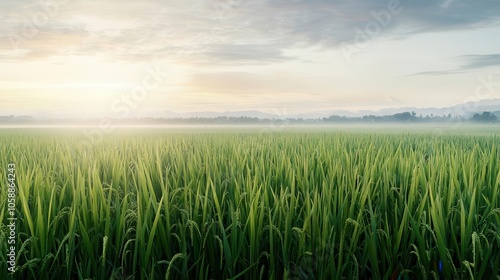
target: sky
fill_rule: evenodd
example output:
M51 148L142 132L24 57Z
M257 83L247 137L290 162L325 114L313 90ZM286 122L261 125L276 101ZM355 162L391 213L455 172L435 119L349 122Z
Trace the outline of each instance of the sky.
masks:
M500 0L370 0L287 0L163 0L121 1L73 0L1 0L0 8L0 115L24 115L62 117L102 117L161 116L167 112L242 111L255 110L280 115L319 112L373 110L404 107L444 107L477 100L500 98Z

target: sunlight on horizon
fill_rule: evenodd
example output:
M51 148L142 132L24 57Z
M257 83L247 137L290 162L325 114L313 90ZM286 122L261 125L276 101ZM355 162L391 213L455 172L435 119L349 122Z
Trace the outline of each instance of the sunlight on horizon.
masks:
M0 5L5 23L0 30L3 35L0 39L0 114L65 117L112 116L143 116L159 116L168 112L184 113L195 112L259 111L269 113L286 111L293 115L329 114L341 111L375 111L387 108L405 108L448 107L469 101L500 98L498 82L486 85L490 91L479 94L477 88L492 75L498 75L500 60L495 48L500 42L499 18L488 16L500 7L484 3L473 7L458 0L445 5L401 2L391 10L384 1L335 4L327 1L284 3L237 2L227 5L219 1L165 2L155 0L135 5L128 3L102 3L74 0L50 9L46 4L21 5L12 0L5 0ZM38 22L36 16L44 13L46 21Z

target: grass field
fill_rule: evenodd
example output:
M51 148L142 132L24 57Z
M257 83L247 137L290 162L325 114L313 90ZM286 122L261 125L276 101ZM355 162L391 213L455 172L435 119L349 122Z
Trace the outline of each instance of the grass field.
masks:
M2 184L0 191L0 249L0 278L31 279L404 279L500 279L500 134L487 130L470 134L417 132L374 132L302 130L265 133L256 130L178 131L121 131L94 143L77 131L5 129L0 131L0 173ZM16 231L16 273L8 274L7 266L8 236L8 166L15 163L17 224Z

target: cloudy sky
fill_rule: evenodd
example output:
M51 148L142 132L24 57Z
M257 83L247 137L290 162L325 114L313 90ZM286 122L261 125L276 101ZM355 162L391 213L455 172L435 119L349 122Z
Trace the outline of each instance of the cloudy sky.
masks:
M158 115L165 111L181 112L259 110L265 112L290 114L338 110L361 110L411 106L418 107L444 107L467 101L500 97L500 0L370 0L163 0L121 1L73 0L0 0L0 115L76 116L81 117L104 116Z

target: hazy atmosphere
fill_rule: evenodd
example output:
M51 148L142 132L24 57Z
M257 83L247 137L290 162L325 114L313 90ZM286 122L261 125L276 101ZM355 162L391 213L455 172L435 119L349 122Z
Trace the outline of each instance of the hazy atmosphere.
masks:
M499 97L500 33L500 1L467 1L463 0L429 1L391 0L377 1L254 1L224 0L186 1L128 1L56 0L36 1L2 0L0 8L0 115L24 115L58 117L92 117L163 116L164 112L229 111L257 110L263 112L285 114L302 114L340 110L351 111L406 107L443 107Z
M500 279L500 0L340 0L246 0L0 0L0 199L0 279L105 279L140 280L173 279L291 280L304 279Z

